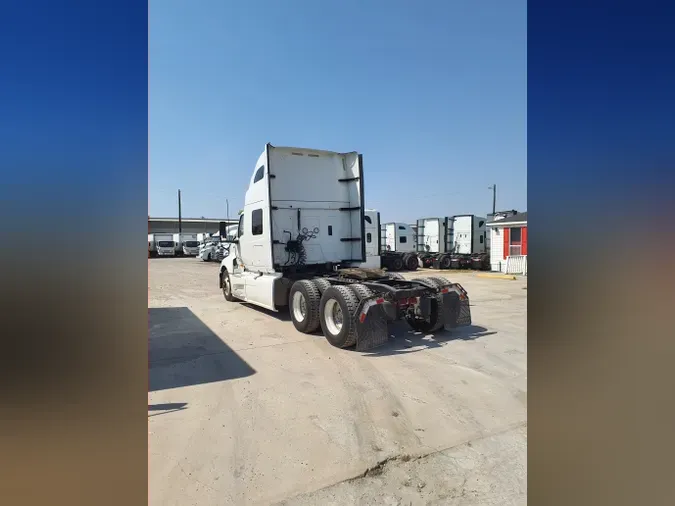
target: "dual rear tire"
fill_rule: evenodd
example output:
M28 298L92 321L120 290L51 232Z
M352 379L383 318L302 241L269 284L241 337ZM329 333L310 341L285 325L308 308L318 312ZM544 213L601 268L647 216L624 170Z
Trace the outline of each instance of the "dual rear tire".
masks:
M431 309L431 313L427 319L422 319L415 316L406 315L406 321L413 330L425 333L431 333L440 330L444 327L444 323L443 304L441 294L432 299ZM415 278L410 281L422 281L435 286L438 288L447 282L447 280L441 280L441 278L428 277L424 278Z
M356 344L357 336L357 313L360 301L374 294L367 286L360 284L348 285L331 285L329 281L318 278L313 280L299 280L292 285L289 295L289 306L291 318L296 329L304 333L312 333L320 327L327 340L334 346L341 348L346 348Z
M403 260L405 268L410 271L414 271L417 270L418 266L418 256L413 253L408 253L403 256Z

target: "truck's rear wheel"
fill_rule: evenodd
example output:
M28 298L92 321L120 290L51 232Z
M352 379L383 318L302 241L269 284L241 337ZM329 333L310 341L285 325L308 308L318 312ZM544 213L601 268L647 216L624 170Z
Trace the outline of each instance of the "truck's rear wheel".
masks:
M294 325L297 330L304 333L310 333L315 331L319 326L319 307L321 299L321 295L317 286L310 280L299 280L294 283L291 288L289 294L289 311Z
M436 283L439 288L444 285L449 284L452 282L446 278L436 277L428 277L427 279L431 280Z
M349 286L356 295L360 301L373 296L374 292L369 288L365 285L356 283Z
M399 271L403 268L404 264L403 260L401 257L397 256L392 259L392 263L391 263L393 272L394 271Z
M320 308L319 312L321 325L324 335L329 342L333 345L340 348L344 348L355 345L357 339L356 326L356 314L359 304L359 300L355 293L347 286L335 285L327 289L321 297Z
M328 288L333 285L326 279L324 278L315 278L312 280L319 290L321 294Z
M405 262L406 269L413 271L417 270L418 266L418 259L416 255L414 254L409 254L408 257Z
M229 274L226 269L222 274L221 282L221 286L223 293L225 299L229 302L235 302L239 300L232 295L232 287L230 278Z
M451 260L450 256L445 255L441 257L439 261L440 267L442 269L449 269L451 266Z
M424 319L408 314L404 317L413 330L423 332L434 332L440 329L444 326L444 320L442 298L440 294L432 298L431 311L428 319ZM443 283L439 283L440 278L426 277L424 278L415 278L410 281L423 281L433 285L439 288Z

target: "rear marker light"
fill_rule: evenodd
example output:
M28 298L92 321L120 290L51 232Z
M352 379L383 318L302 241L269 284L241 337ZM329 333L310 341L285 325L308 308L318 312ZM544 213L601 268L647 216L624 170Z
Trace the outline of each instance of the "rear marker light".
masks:
M441 293L445 293L444 294L449 292L449 289L447 288L443 288L441 291Z
M359 316L359 320L362 324L365 321L366 315L365 313L361 313L360 318Z
M383 298L380 298L376 299L375 303L379 305L380 304L384 303L384 299Z

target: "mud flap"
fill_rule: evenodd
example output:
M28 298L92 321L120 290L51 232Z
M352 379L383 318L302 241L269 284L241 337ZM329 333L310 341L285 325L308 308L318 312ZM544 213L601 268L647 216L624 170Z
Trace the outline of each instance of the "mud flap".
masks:
M461 299L457 293L453 292L449 292L442 295L443 303L444 327L450 329L463 326L467 326L471 324L471 315L469 299L465 296Z
M368 304L368 309L365 314L365 318L357 317L356 322L357 332L356 351L367 351L382 345L386 343L389 339L388 328L388 321L385 309L382 304ZM358 314L362 315L363 308L364 304L360 304Z

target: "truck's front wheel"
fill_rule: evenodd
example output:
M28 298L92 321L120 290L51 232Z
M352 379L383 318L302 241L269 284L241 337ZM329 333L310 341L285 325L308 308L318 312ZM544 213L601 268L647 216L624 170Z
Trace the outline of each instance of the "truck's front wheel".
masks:
M320 307L320 322L324 335L329 342L333 345L340 348L344 348L355 345L357 339L356 318L356 314L359 304L359 300L355 293L347 286L335 285L327 289L321 298Z
M229 273L225 270L222 274L221 285L224 297L228 302L235 302L238 300L232 294L232 287L230 278Z
M315 331L319 326L319 308L321 297L318 287L310 280L299 280L293 284L289 293L289 311L294 325L297 330L304 333L310 333Z

